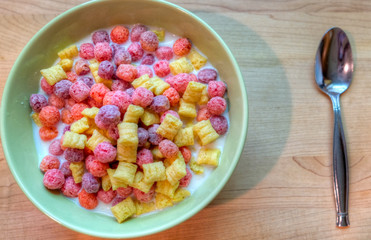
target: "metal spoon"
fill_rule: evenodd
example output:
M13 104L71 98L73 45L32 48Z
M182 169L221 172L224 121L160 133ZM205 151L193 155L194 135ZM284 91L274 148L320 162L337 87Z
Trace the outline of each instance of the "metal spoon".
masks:
M341 118L340 103L340 94L347 90L351 82L353 73L353 61L351 47L347 36L345 32L339 28L335 27L328 30L322 39L317 50L315 66L315 76L316 82L320 89L324 92L331 98L333 107L334 115L333 155L333 182L337 215L335 224L339 227L345 227L349 226L348 206L349 192L349 184L348 163L346 145Z

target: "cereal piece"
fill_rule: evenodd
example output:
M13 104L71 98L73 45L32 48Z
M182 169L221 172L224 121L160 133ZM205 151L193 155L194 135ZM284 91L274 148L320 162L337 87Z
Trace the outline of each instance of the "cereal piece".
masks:
M53 85L62 80L67 78L67 76L65 72L62 67L63 66L57 65L56 65L46 69L43 69L40 71L42 76L44 77L46 81L49 85Z
M117 148L117 160L122 161L130 162L134 162L136 161L137 151L137 145L128 145L120 144L120 139L119 137Z
M164 41L165 37L165 31L162 29L158 30L152 30L156 35L157 36L159 41L162 42L160 41Z
M144 148L139 151L138 150L136 164L142 169L143 169L142 165L144 164L153 163L153 156L151 151L147 149Z
M152 70L149 66L143 65L139 65L137 68L138 73L137 76L138 77L139 77L146 74L150 76L148 77L153 77L153 74Z
M164 91L170 87L170 85L166 82L159 78L155 76L155 77L150 78L149 83L146 88L153 92L156 95L161 95Z
M60 139L57 139L53 140L49 146L48 151L49 149L49 153L54 155L58 156L62 155L64 151L61 147Z
M107 173L106 175L102 177L102 188L104 191L108 191L110 190L112 186L109 175Z
M188 168L186 168L186 175L182 178L179 180L179 187L188 187L188 185L189 185L192 178L192 174Z
M165 139L166 140L161 141L159 145L159 149L162 154L165 158L171 158L176 156L179 151L178 146L176 144L169 140Z
M208 94L210 98L217 97L223 97L225 93L226 89L226 84L224 82L220 81L210 81L208 84Z
M154 97L152 102L150 106L150 109L159 114L164 112L170 109L170 105L169 101L166 96L162 95L159 95Z
M187 146L182 146L184 147L180 147L179 149L183 157L186 164L188 164L190 161L192 156L192 152L191 151Z
M107 137L116 141L119 139L119 132L117 126L113 126L115 127L110 127L107 132Z
M84 149L87 142L87 138L86 135L74 133L69 131L64 134L62 146L64 147L71 148Z
M40 82L40 85L42 89L45 93L49 95L53 93L53 85L49 85L49 84L44 77L43 77Z
M82 178L82 188L88 193L97 193L100 187L100 184L96 178L90 173L84 173L83 177Z
M144 75L143 75L136 79L132 82L133 87L136 88L143 87L148 89L151 85L149 76L150 75L146 74Z
M69 91L69 95L77 102L81 102L88 98L90 93L90 88L82 81L77 81L70 87Z
M144 147L148 140L149 136L149 134L147 130L143 128L139 127L137 131L138 139L138 147Z
M113 176L115 173L116 169L113 169L109 168L108 170L107 168L107 173L109 177L112 187L112 190L115 190L120 187L127 187L127 184L121 180L116 178Z
M197 134L200 139L201 143L201 145L205 145L212 142L216 140L219 136L212 126L210 120L204 120L200 122L193 126L193 131Z
M181 73L177 75L169 78L166 78L166 82L172 87L176 89L174 90L177 90L179 94L183 94L185 92L188 85L192 80L191 76L189 74L185 73Z
M110 34L110 35L112 42L120 44L124 43L128 40L129 36L129 30L124 26L122 26L118 25L113 28Z
M178 112L180 116L192 118L195 118L197 115L196 105L193 103L188 102L181 98L180 101L179 108Z
M69 88L70 88L72 84L73 83L67 80L62 80L58 82L54 85L54 94L61 98L66 99L70 97L69 92Z
M49 105L54 106L59 109L62 109L65 105L65 100L61 98L60 98L54 94L51 94L48 99Z
M114 65L109 61L105 60L107 61L104 61L99 64L98 73L99 76L104 79L111 79L114 73L115 69Z
M109 164L107 163L103 163L97 160L93 155L89 155L85 162L86 166L86 169L95 177L102 177L106 175L107 175L107 169L109 168Z
M205 68L200 71L199 71L197 75L199 82L206 84L207 84L211 81L216 81L217 79L217 73L215 69L207 68Z
M73 198L77 197L79 192L81 189L81 184L75 182L73 178L73 177L70 176L65 179L65 182L61 189L62 194L66 196L67 197Z
M189 191L183 188L178 188L175 193L173 198L172 199L174 203L177 203L184 200L186 198L191 195Z
M121 223L125 221L125 220L129 218L136 213L136 208L134 203L132 199L129 197L112 207L111 206L111 211L119 223Z
M153 93L147 89L143 87L138 87L134 92L132 98L133 104L140 106L144 108L148 107L152 102L154 97Z
M43 178L43 183L45 187L51 190L60 189L63 185L65 182L65 178L62 172L58 169L49 169L51 170L47 170Z
M106 191L105 191L102 189L100 189L97 194L97 198L101 201L106 204L108 204L116 197L117 193L111 189L110 189Z
M170 184L173 185L178 184L180 179L182 179L185 175L186 177L186 165L183 158L181 153L178 153L178 155L176 159L170 166L166 168L166 177Z
M131 103L127 109L127 110L124 116L124 122L136 123L137 124L139 120L139 118L143 115L144 111L144 109L142 107L133 105ZM152 94L151 91L150 93Z
M64 157L67 161L72 162L80 162L84 161L85 157L84 158L84 153L83 149L69 148L67 148L64 152Z
M52 127L48 127L44 126L40 128L39 131L40 138L44 141L48 141L53 139L57 137L58 136L58 132L57 128L53 126Z
M179 130L182 126L182 121L179 119L170 114L167 114L165 118L161 124L156 131L156 133L160 134L161 136L170 140L174 140L173 139Z
M122 197L125 198L129 197L132 193L133 192L133 188L129 186L127 187L120 187L116 189L117 194Z
M207 58L206 57L202 55L194 49L191 49L190 54L189 52L188 57L190 60L195 69L198 70L203 67L206 63L207 62Z
M92 40L94 44L100 43L101 42L105 42L109 43L110 41L108 33L104 30L101 30L94 32L92 36Z
M158 48L155 53L156 57L160 60L166 60L168 61L172 59L173 57L173 51L171 47L166 46L162 46Z
M67 161L63 163L62 164L60 167L61 172L63 173L65 177L72 176L72 172L70 168L70 162Z
M112 91L116 91L121 90L119 91L124 91L130 88L131 88L131 84L125 81L121 80L113 80L112 82L111 89Z
M152 182L148 183L144 181L144 176L143 172L139 171L137 171L135 175L134 181L131 185L132 187L141 191L145 193L148 193L151 189L154 183Z
M64 49L58 52L58 57L59 55L60 59L67 59L65 58L71 59L77 56L78 56L78 49L76 45L72 45L72 46L67 47Z
M71 111L71 114L75 121L76 121L84 117L82 114L82 112L85 108L89 108L89 106L83 103L77 103L73 105L70 111Z
M163 138L159 133L158 135L157 131L160 125L158 124L153 124L153 126L152 126L148 129L149 137L149 142L154 145L158 145L163 139Z
M150 190L146 193L145 193L140 190L135 188L133 192L135 197L141 202L146 202L146 203L150 202L153 198L155 194L155 189L153 185Z
M78 197L78 199L81 206L87 209L91 209L89 210L96 208L98 204L98 200L96 196L96 194L92 193L88 193L83 189L79 192Z
M141 64L144 65L151 65L155 62L155 58L152 54L149 54L145 55L142 59L142 60Z
M65 108L66 109L62 109L61 114L61 119L63 123L68 124L72 124L74 122L74 118L73 118L71 113L70 110L69 110Z
M94 84L91 88L90 93L90 97L92 97L97 103L102 104L103 104L103 101L105 94L109 92L111 90L102 83L97 83L99 84Z
M73 83L74 82L76 81L78 77L76 73L71 71L68 71L67 73L66 71L67 79L68 80Z
M159 42L157 35L151 31L146 31L140 35L140 43L142 48L147 51L152 52L153 52L158 48Z
M127 50L130 53L131 59L134 62L139 60L142 59L143 55L144 55L144 51L142 47L139 43L133 42L135 43L130 44Z
M132 163L120 162L114 174L113 173L113 177L126 184L131 184L134 182L134 178L137 170L137 165L136 165Z
M149 126L155 124L160 123L160 119L158 115L157 114L153 112L148 110L144 110L144 112L142 116L140 118L143 124L147 126Z
M211 124L214 129L219 135L223 135L227 132L228 128L228 123L227 119L223 116L212 116L210 119Z
M69 167L72 173L72 175L74 179L75 183L81 183L82 181L82 177L84 173L84 162L74 162L70 163Z
M90 128L88 127L90 127L88 118L84 117L79 120L74 122L71 126L71 131L77 133L82 133L88 129Z
M107 142L101 142L103 143L99 143L94 150L94 154L97 159L98 160L103 163L108 163L114 161L116 157L117 151L116 149L111 143Z
M175 142L176 146L181 147L186 146L190 146L194 145L194 136L192 127L186 127L188 128L180 129L174 139L174 144Z
M212 115L211 114L208 110L206 106L205 108L200 109L197 113L197 121L199 122L204 120L208 120Z
M112 49L108 42L100 42L96 44L94 48L94 55L96 59L100 62L107 60L110 61L112 58Z
M147 31L148 29L145 25L141 24L135 24L132 29L131 31L130 38L132 42L138 42L140 39L141 34Z
M71 70L73 65L73 60L69 59L65 58L67 59L63 59L57 64L61 65L64 71L67 72Z
M154 146L156 147L152 148L151 152L154 158L156 159L160 159L164 158L164 157L160 151L158 146Z
M210 100L207 104L207 108L210 113L214 115L220 115L226 110L227 104L225 99L220 97L214 97L210 99Z
M206 87L206 85L196 82L192 81L190 82L189 82L185 91L183 95L183 99L188 102L193 103L198 103L202 96L202 93Z
M116 126L120 121L120 115L121 115L118 107L114 105L106 105L101 108L100 108L98 113L95 117L95 122L98 127L102 129L107 129L112 126Z
M177 184L172 185L169 181L165 180L166 181L161 181L157 182L156 187L156 193L160 193L165 195L169 197L169 198L173 198L174 196L174 194L178 187L179 183L178 181Z
M138 137L137 135L138 125L134 123L123 122L119 124L118 125L119 133L120 137L118 143L119 144L121 144L133 146L133 145L136 146L138 145Z
M87 142L86 145L90 150L94 151L96 147L99 143L106 142L110 142L110 140L106 137L102 135L99 131L95 130L94 130L92 135Z
M89 91L91 87L95 84L94 80L90 77L84 76L80 77L78 77L77 81L80 81L86 84L89 88Z
M84 43L80 45L80 48L79 55L81 58L89 60L90 59L94 58L94 45L90 43Z
M154 211L156 208L155 203L153 202L148 202L135 201L136 210L136 214L137 216L140 215L150 212Z
M70 131L70 125L66 125L68 126L65 126L62 132L62 134L63 134L68 131ZM60 141L61 141L61 145L63 141L62 142L62 138ZM62 148L63 150L66 148ZM63 135L62 137L64 137Z
M163 164L163 162L159 161L161 162L156 162L142 165L144 175L144 179L143 180L148 183L152 183L156 181L162 181L166 179L165 168Z
M74 69L77 75L84 75L88 73L89 73L90 70L88 61L84 59L80 59L75 62Z
M118 68L117 67L116 75L121 79L127 82L133 82L136 77L138 72L137 71L136 67L132 65L128 64L120 64Z
M34 122L38 127L42 127L42 124L39 118L39 113L33 113L31 116Z
M48 105L48 101L45 96L44 96L40 94L32 94L30 97L30 105L33 111L39 113L43 107L47 106Z
M111 206L112 204L112 207L116 205L126 199L118 195L116 195L116 196L113 200Z
M156 75L160 77L164 77L171 73L170 72L169 62L165 60L161 60L157 62L153 65L153 68Z
M198 165L199 164L205 164L214 166L218 166L220 154L221 153L219 149L208 149L202 148L199 152L197 160Z
M172 200L170 198L163 194L159 193L157 193L155 197L155 202L157 210L158 209L163 209L167 207L173 206Z
M49 155L46 155L42 160L40 164L40 169L42 172L46 172L47 170L54 169L59 169L60 163L59 159L57 157Z
M119 108L120 112L124 114L127 110L127 109L132 102L130 95L128 93L121 91L115 91L111 98L111 104L116 106Z
M169 88L163 92L163 95L167 97L171 106L173 107L177 105L180 99L179 93L177 92L175 88L171 87Z
M207 104L209 100L207 89L208 88L205 88L202 93L202 95L198 103L198 105L201 105L199 106Z
M190 51L192 47L192 45L190 41L186 38L179 38L181 39L177 39L173 45L173 51L175 55L179 56L183 56L187 55Z

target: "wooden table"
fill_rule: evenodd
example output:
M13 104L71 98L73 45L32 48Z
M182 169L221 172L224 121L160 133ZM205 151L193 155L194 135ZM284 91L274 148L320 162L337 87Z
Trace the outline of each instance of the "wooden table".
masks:
M235 55L245 80L249 101L249 131L243 154L237 167L228 183L210 205L187 221L166 231L150 236L145 239L371 239L371 233L371 100L371 66L371 3L366 1L300 1L272 1L174 0L173 2L193 12L210 24L222 37ZM350 215L351 227L346 229L335 228L335 210L332 186L332 142L333 120L330 100L318 90L314 82L314 57L319 41L326 30L332 26L340 26L349 34L354 52L355 64L354 80L350 89L341 98L343 119L348 147L350 171ZM39 211L27 198L17 185L8 168L0 147L0 239L91 239L91 237L77 233L58 224ZM32 0L28 1L0 0L0 93L4 87L8 73L21 50L36 32L57 15L80 3L84 0L58 1Z

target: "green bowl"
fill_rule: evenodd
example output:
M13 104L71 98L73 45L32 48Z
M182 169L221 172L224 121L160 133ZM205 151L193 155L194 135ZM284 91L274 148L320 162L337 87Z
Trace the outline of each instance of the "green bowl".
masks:
M1 109L1 136L4 152L10 169L19 186L30 200L44 213L62 225L79 232L95 236L111 238L125 238L142 236L155 233L170 228L188 219L207 205L221 190L231 175L238 161L243 148L247 132L248 112L248 104L244 82L237 64L229 49L217 33L198 17L183 8L167 2L146 0L142 1L129 0L125 1L108 0L89 2L70 9L54 19L40 30L30 41L23 50L16 61L8 77L3 94ZM132 219L122 224L118 224L114 218L83 209L65 197L60 194L53 194L44 188L42 181L43 175L38 167L39 156L36 151L30 115L31 110L28 104L29 95L39 91L40 69L50 67L57 59L57 52L67 46L76 42L90 34L95 30L119 24L133 24L138 22L149 25L162 27L168 31L178 35L190 38L194 44L207 56L212 64L217 68L222 80L227 82L228 88L230 123L229 131L219 165L199 188L188 198L175 206L153 214Z

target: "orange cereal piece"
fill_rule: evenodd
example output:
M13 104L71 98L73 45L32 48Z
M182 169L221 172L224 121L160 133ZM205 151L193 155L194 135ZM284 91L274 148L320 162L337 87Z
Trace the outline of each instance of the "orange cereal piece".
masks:
M44 141L48 141L53 139L57 137L58 136L58 132L57 128L53 126L49 127L44 126L40 128L39 132L40 138Z
M71 111L65 108L65 110L64 108L61 112L61 119L63 123L68 124L68 125L73 123L74 122L74 118L72 116Z
M179 56L183 56L187 55L190 51L192 46L191 42L186 38L181 38L177 40L176 40L173 46L173 51L175 55Z
M75 82L76 82L78 76L77 75L75 72L69 71L70 72L66 72L67 78L68 80L74 83Z
M39 114L39 118L43 126L50 127L55 125L59 122L60 118L60 114L58 108L57 108L54 106L46 106L44 107L43 107Z
M54 106L59 109L63 108L65 105L65 100L61 98L60 99L57 95L53 94L51 95L50 95L48 100L49 104L50 105Z
M78 103L74 105L73 105L70 111L71 111L71 114L74 120L76 121L84 117L81 112L86 108L88 108L90 107L86 104L82 103Z
M99 104L103 105L103 100L106 93L110 92L110 89L107 87L102 83L97 83L99 84L94 84L91 88L90 93L90 97L95 100L97 104Z
M87 193L83 188L78 195L78 199L81 206L87 209L92 209L96 208L98 204L98 200L96 194L92 193Z
M103 105L113 105L111 100L113 95L116 93L113 91L109 91L111 92L106 93L103 99Z
M169 87L171 88L168 88L165 92L164 90L163 95L167 97L169 101L171 106L175 106L179 103L180 97L179 93L177 92L175 88Z
M110 34L110 35L112 42L120 44L124 43L128 40L129 34L129 30L124 26L122 26L118 25L113 28Z

